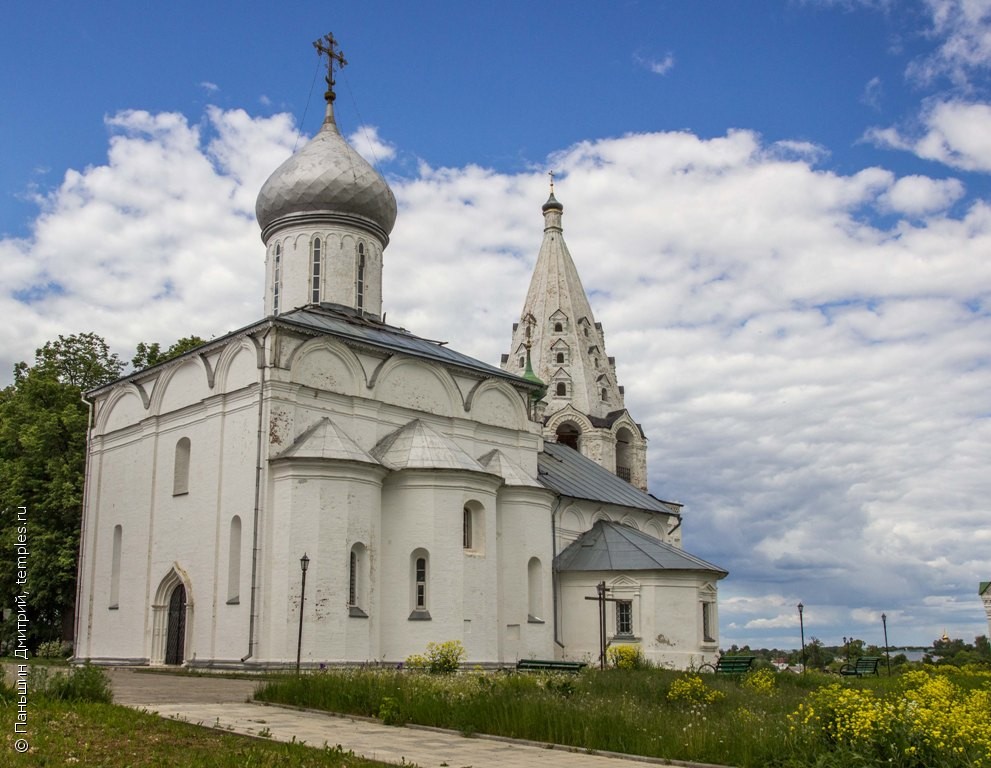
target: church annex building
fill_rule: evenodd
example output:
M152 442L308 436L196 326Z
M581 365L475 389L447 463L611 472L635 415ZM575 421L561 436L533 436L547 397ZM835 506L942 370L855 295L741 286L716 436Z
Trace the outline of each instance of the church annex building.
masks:
M648 660L680 669L716 659L719 644L717 584L727 572L682 550L682 506L647 493L646 437L624 405L624 393L563 236L563 208L552 192L543 207L543 237L532 280L500 368L383 322L382 264L398 209L388 183L340 136L333 112L334 39L330 36L326 119L316 137L273 172L258 195L256 212L266 255L264 318L185 354L87 393L92 405L77 603L76 660L104 664L261 668L301 664L397 663L434 641L461 640L470 665L507 666L526 658L596 661L599 653L599 608L593 598L600 581L608 587L607 632L609 643L638 645ZM303 554L308 563L301 618Z

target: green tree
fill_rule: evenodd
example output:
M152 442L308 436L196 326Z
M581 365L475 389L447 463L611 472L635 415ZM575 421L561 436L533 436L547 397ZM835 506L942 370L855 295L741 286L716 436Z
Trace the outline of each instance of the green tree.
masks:
M14 368L14 383L0 392L0 543L4 552L16 552L18 507L26 507L28 556L27 582L18 585L15 568L0 569L0 589L4 595L28 594L28 640L32 650L40 642L69 636L73 614L85 464L85 450L88 410L81 393L120 377L124 364L99 336L89 333L58 337L37 350L33 366L21 361ZM9 619L0 638L9 640L12 635L12 623Z
M136 352L131 361L132 369L136 371L164 362L187 352L206 342L196 335L181 338L163 352L159 343L155 342L148 344L144 342L139 342L136 348Z

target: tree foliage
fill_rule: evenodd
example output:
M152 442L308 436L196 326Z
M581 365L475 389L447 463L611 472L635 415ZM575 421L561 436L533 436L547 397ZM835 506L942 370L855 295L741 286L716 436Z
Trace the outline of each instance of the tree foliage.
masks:
M131 362L133 370L137 371L172 359L205 343L203 339L195 335L181 338L163 352L158 342L149 343L139 342Z
M39 642L60 638L71 622L74 600L85 465L85 450L88 410L81 393L118 378L125 365L100 337L92 332L60 337L37 350L33 366L21 361L14 368L14 383L0 392L0 544L5 552L16 552L18 506L26 508L29 555L27 584L17 584L15 568L0 569L0 589L5 595L28 594L30 647L35 647ZM9 621L0 637L10 638L11 628Z
M925 662L940 665L948 665L960 667L972 664L986 664L991 665L991 646L986 636L981 635L975 638L974 644L969 644L961 639L939 638L934 641L932 651L923 658Z

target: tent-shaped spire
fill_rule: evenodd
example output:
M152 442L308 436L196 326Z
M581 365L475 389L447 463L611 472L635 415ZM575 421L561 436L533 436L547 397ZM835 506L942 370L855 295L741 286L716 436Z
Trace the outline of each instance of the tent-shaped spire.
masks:
M617 383L614 367L606 353L602 328L595 320L590 303L563 235L562 220L564 207L555 197L552 181L550 194L542 209L544 220L544 235L519 321L515 326L511 351L505 359L504 368L521 376L527 373L527 330L531 329L530 347L533 372L548 387L546 415L551 414L570 403L579 411L593 417L604 418L624 407L622 393Z

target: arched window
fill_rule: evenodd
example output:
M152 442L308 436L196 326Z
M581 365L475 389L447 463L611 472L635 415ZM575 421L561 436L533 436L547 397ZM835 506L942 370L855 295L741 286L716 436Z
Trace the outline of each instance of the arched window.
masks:
M365 249L363 243L358 243L358 250L356 274L357 276L356 283L356 307L359 311L363 309L364 299L365 263Z
M119 605L119 592L121 561L122 543L122 525L115 525L113 532L111 572L110 597L109 609L118 609Z
M360 607L366 604L367 598L367 586L368 574L367 550L363 543L355 543L351 548L349 560L348 605L350 617L367 618L368 614Z
M282 253L281 244L276 244L274 258L273 283L273 314L279 314L280 308L281 276L281 257Z
M463 506L463 549L477 555L484 555L485 535L484 508L478 500L471 500Z
M311 244L311 303L320 303L321 293L322 244L320 238L314 238Z
M565 356L563 352L558 352L556 355L556 362L562 365L565 361Z
M559 382L556 384L556 388L555 392L556 396L567 396L567 384L563 382Z
M472 549L472 511L467 505L463 509L463 548L467 550Z
M235 514L230 521L228 560L228 592L227 605L239 605L241 554L241 518Z
M579 441L581 433L578 427L569 421L560 425L556 432L557 442L568 446L575 450L579 450Z
M177 442L175 450L174 467L174 479L173 496L187 494L189 489L189 479L190 457L191 446L189 438L183 437Z
M527 569L528 587L528 623L543 623L543 603L542 564L538 557L533 557L529 560Z
M554 332L558 333L563 332L563 324L560 322L556 322L554 325Z
M632 477L631 470L633 459L631 447L631 443L633 436L630 430L624 427L616 433L616 475L627 482L632 482Z
M417 549L411 555L411 599L412 609L409 619L414 620L427 620L431 618L428 610L429 600L429 556L425 549Z
M607 388L603 387L601 390L601 399L603 402L607 401L608 397L607 396Z

